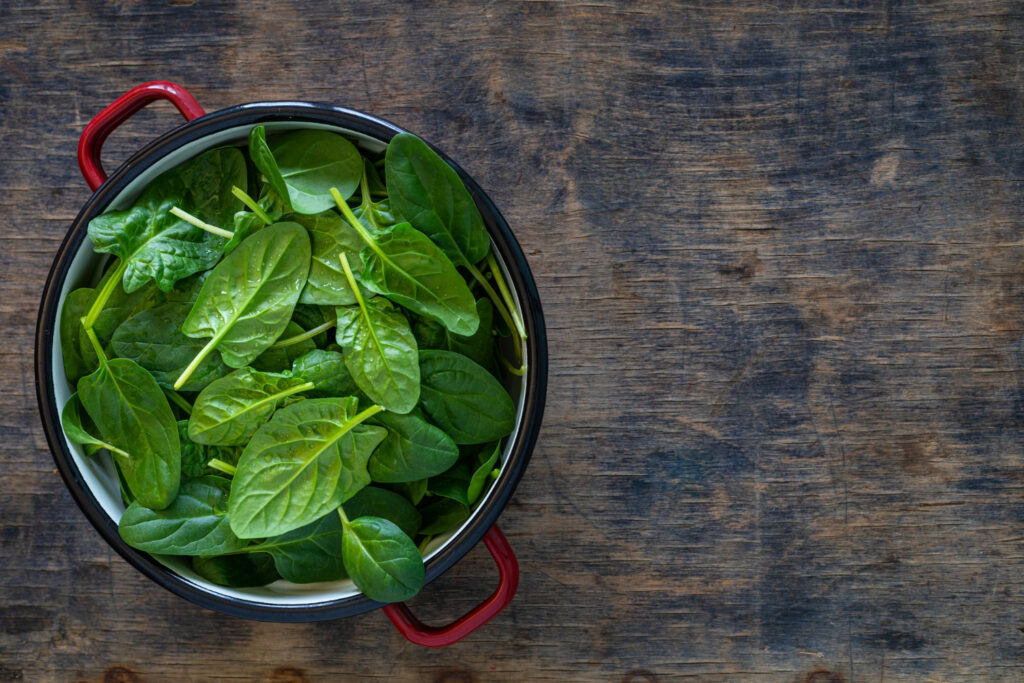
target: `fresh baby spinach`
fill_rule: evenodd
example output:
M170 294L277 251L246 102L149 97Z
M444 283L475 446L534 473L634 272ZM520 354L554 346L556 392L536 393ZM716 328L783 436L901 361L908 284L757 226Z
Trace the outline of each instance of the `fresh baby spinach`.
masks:
M382 155L366 155L338 133L315 129L273 133L260 126L252 129L245 145L207 151L150 181L133 202L90 220L89 235L96 253L112 255L97 283L71 290L61 305L59 336L71 396L60 413L65 435L92 457L111 460L126 508L118 525L121 538L139 551L190 558L195 575L216 584L242 588L283 580L303 583L351 579L371 600L396 601L414 596L426 578L421 551L464 523L498 473L503 442L515 424L515 404L500 380L518 382L522 324L473 200L455 171L423 142L406 134L397 135ZM512 359L502 356L498 337L511 335Z

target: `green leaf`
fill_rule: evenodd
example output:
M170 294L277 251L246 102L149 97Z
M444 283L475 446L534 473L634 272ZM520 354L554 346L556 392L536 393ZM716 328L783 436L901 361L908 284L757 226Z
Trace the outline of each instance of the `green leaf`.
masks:
M188 337L180 331L180 326L189 312L191 304L187 302L169 302L156 307L138 312L119 325L113 335L111 342L113 351L120 357L133 360L151 373L160 386L170 389L183 371L204 346L203 342ZM232 369L224 364L218 355L208 355L179 390L186 391L200 391L211 382L229 373Z
M406 497L415 505L419 505L427 493L428 479L424 478L416 481L388 484L386 485L388 489Z
M117 329L122 323L138 313L150 309L164 303L166 297L152 281L130 293L126 292L122 286L116 284L113 290L96 319L93 328L99 340L104 346L109 343ZM80 345L89 346L85 333L84 327L81 328Z
M338 515L329 512L319 519L303 527L269 539L252 547L251 550L268 552L273 558L277 569L283 578L294 583L307 583L338 580L347 577L342 560L342 541L343 529Z
M460 462L448 470L429 479L428 486L429 493L454 500L468 507L470 503L467 494L473 472L466 463Z
M188 434L188 420L179 420L177 424L182 458L181 472L183 477L196 478L217 472L206 465L210 460L217 459L232 465L236 464L241 452L239 447L210 446L192 441Z
M260 538L284 533L303 526L334 510L370 481L365 462L384 436L384 428L359 424L377 411L377 407L356 414L358 401L355 397L306 400L279 410L270 422L259 428L243 452L233 481L230 507L232 529L242 538Z
M459 454L457 446L446 433L415 415L400 415L384 412L375 419L388 429L388 434L370 459L369 468L370 476L374 481L392 483L414 481L437 475L449 469L456 463Z
M511 398L502 385L482 367L462 355L447 351L425 350L420 352L421 378L421 404L430 418L458 444L477 444L497 440L509 434L515 425L516 410Z
M351 396L358 393L358 388L345 364L343 354L338 352L319 349L315 349L294 360L291 368L293 377L299 378L312 383L316 386L305 394L311 398L326 397L338 397Z
M441 248L453 262L459 265L475 263L485 258L490 246L489 238L479 210L458 174L424 142L416 136L406 133L400 133L392 138L387 148L385 167L389 197L396 214L423 232Z
M467 496L468 502L471 506L477 501L489 479L491 473L498 461L501 450L501 443L497 442L492 450L490 450L490 455L483 459L473 474L467 490Z
M205 280L193 308L183 323L183 332L191 338L211 338L206 348L218 348L226 365L238 368L250 363L274 343L287 326L309 270L310 248L308 235L303 227L295 223L278 223L261 230L248 238L217 265Z
M142 505L154 509L166 508L174 499L178 491L180 476L180 446L175 419L165 396L151 375L135 362L127 359L112 359L103 364L94 372L78 381L78 395L84 408L99 430L103 440L118 450L111 449L121 468L132 493Z
M442 534L457 528L469 518L470 512L469 508L461 503L452 499L441 497L420 508L423 518L423 522L419 532L422 535L431 535Z
M252 362L252 367L265 372L286 372L290 370L294 361L308 352L315 350L316 346L312 338L282 347L270 347ZM306 331L297 323L290 320L280 338L288 338L302 334Z
M284 199L288 199L288 189L277 163L266 141L266 132L264 126L257 126L250 131L249 142L249 151L250 157L257 168L266 179L269 186L278 197Z
M109 450L113 453L120 450L115 446L93 435L98 429L87 415L83 415L83 408L77 393L73 393L63 408L61 414L61 423L65 434L71 442L92 447L92 452L103 449ZM120 451L119 456L128 457L127 453Z
M330 209L335 205L329 190L335 186L345 199L353 194L361 178L363 164L361 155L353 144L338 134L326 131L309 129L291 132L276 137L271 141L270 148L287 188L287 195L291 205L296 212L306 214L318 214Z
M394 412L407 414L419 400L420 372L416 342L406 318L389 302L382 299L370 299L355 307L338 307L337 312L337 340L343 349L345 364L357 386L373 401Z
M152 182L133 207L125 211L108 212L89 221L88 234L97 252L114 254L127 264L122 283L126 292L133 292L152 278L163 291L168 291L177 280L212 267L220 257L225 241L170 214L171 207L178 206L208 222L226 224L241 204L230 195L230 185L244 183L245 163L240 152L232 147L210 151L162 175Z
M313 216L295 216L295 221L308 229L312 243L312 260L307 282L300 297L300 302L307 304L336 305L350 305L356 303L356 298L347 280L341 265L340 255L344 253L351 264L357 263L360 249L365 245L358 233L334 212Z
M369 289L413 311L442 323L450 330L459 334L470 335L477 331L479 323L475 300L467 285L447 256L424 235L407 223L401 223L382 230L373 237L374 244L363 249L360 254L365 268L359 280Z
M196 398L189 424L189 435L196 443L226 446L245 444L256 431L272 414L281 400L294 394L311 389L309 382L283 374L263 373L245 366L209 384Z
M413 332L421 349L446 350L456 352L469 358L495 375L498 373L494 358L495 339L493 334L494 312L493 305L489 299L481 298L476 303L480 324L474 335L466 336L451 332L435 321L418 316L412 323Z
M398 526L410 538L414 537L421 523L421 515L405 496L388 490L372 486L366 486L342 505L346 515L350 520L368 516L384 518Z
M371 599L382 602L394 602L408 599L416 595L423 586L425 574L422 558L414 543L393 523L380 517L362 517L345 525L343 536L343 557L346 570L359 589Z
M59 329L65 373L68 381L73 387L81 377L95 370L95 354L91 353L92 363L88 363L80 343L82 326L81 319L87 312L97 292L91 288L80 288L70 292L64 300L61 307Z
M263 586L281 578L277 571L272 557L266 553L246 553L242 554L207 557L193 557L192 562L193 570L200 576L218 585L241 588Z
M231 531L227 517L227 500L230 483L222 477L208 476L183 482L179 494L169 506L161 510L151 510L135 502L127 508L120 521L118 528L120 537L134 548L152 553L168 555L213 555L233 552L244 548L248 542L237 538Z

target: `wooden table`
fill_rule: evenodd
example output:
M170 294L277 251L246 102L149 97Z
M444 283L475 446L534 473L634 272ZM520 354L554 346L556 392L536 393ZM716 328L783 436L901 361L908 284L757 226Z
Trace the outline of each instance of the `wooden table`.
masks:
M0 5L0 558L0 680L206 681L214 679L320 681L368 677L441 681L608 680L1020 680L1024 675L1024 341L1023 239L1024 9L1012 0L926 2L520 2L384 3L11 0ZM512 605L484 629L447 651L422 650L405 642L379 612L331 623L282 625L244 621L200 609L157 587L112 552L79 512L54 469L37 416L31 344L40 294L54 252L88 193L75 165L76 140L90 117L127 88L155 77L181 82L211 111L245 101L293 98L334 102L371 112L413 129L450 152L496 199L526 251L545 303L552 366L545 423L531 466L500 522L522 562L522 584ZM481 546L413 602L426 619L443 620L471 606L491 589L496 573ZM108 166L179 121L169 106L157 104L110 139Z

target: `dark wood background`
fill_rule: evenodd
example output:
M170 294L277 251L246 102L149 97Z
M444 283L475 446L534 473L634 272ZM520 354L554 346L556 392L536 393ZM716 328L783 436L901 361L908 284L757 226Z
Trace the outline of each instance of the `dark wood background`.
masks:
M333 680L358 677L446 681L603 680L1020 680L1024 675L1024 264L1024 146L1024 7L1011 0L924 2L333 2L10 0L0 7L0 681ZM463 643L440 652L405 643L379 612L327 624L259 624L204 611L153 585L113 553L80 514L54 469L41 429L34 389L32 342L40 293L54 253L88 191L76 168L75 145L86 122L126 88L157 77L185 84L210 111L245 101L296 98L339 103L383 116L432 140L458 160L498 202L526 251L546 308L552 366L545 423L531 466L500 521L522 562L522 587L509 609ZM481 546L413 602L424 616L438 621L467 609L492 588L496 574ZM114 134L106 153L108 166L179 121L169 105L155 105Z

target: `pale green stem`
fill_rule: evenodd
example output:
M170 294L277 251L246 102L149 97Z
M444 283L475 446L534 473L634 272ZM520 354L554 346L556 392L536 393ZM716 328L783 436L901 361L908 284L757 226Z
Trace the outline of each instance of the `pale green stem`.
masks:
M522 377L525 373L526 367L527 366L523 365L518 368L514 366L506 359L502 355L498 354L499 361L505 368L507 370L514 375Z
M487 261L504 300L515 321L520 337L525 340L527 336L521 316L517 308L494 256L490 250L487 255Z
M230 239L234 237L234 233L205 222L200 219L177 207L173 207L169 210L171 214L195 226L220 237Z
M219 459L213 458L206 465L212 469L217 470L230 476L234 476L238 468L230 464Z
M365 242L382 258L387 260L387 256L382 252L376 242L359 221L349 207L340 193L336 188L331 188L330 192L342 214Z
M175 391L163 387L163 390L168 399L182 409L186 414L191 415L192 413L192 406L182 397Z
M336 319L324 323L300 334L276 342L269 348L273 349L282 348L300 343L306 340L311 339L335 326L338 323Z
M269 216L258 204L253 198L240 188L232 186L232 194L250 209L254 214L258 216L265 225L270 225L272 221Z
M513 336L515 355L518 362L522 359L521 340L518 332L518 328L511 315L505 306L501 298L487 280L473 264L463 263L472 275L482 286L510 330Z
M118 266L104 284L86 315L82 319L82 324L87 329L91 329L94 325L103 307L109 299L117 285L120 283L127 268L127 261L121 260Z
M350 526L350 521L347 517L341 505L337 509L338 514L344 528Z
M86 328L86 334L102 366L106 367L107 363L107 359L104 351L97 337L93 328L90 326ZM83 317L82 321L85 325L85 320Z
M185 369L173 385L174 390L179 390L187 382L190 377L202 362L209 354L220 340L222 335L216 335L202 349Z
M426 553L426 549L428 545L434 537L434 535L429 535L424 538L420 543L418 547L418 550L422 556Z

